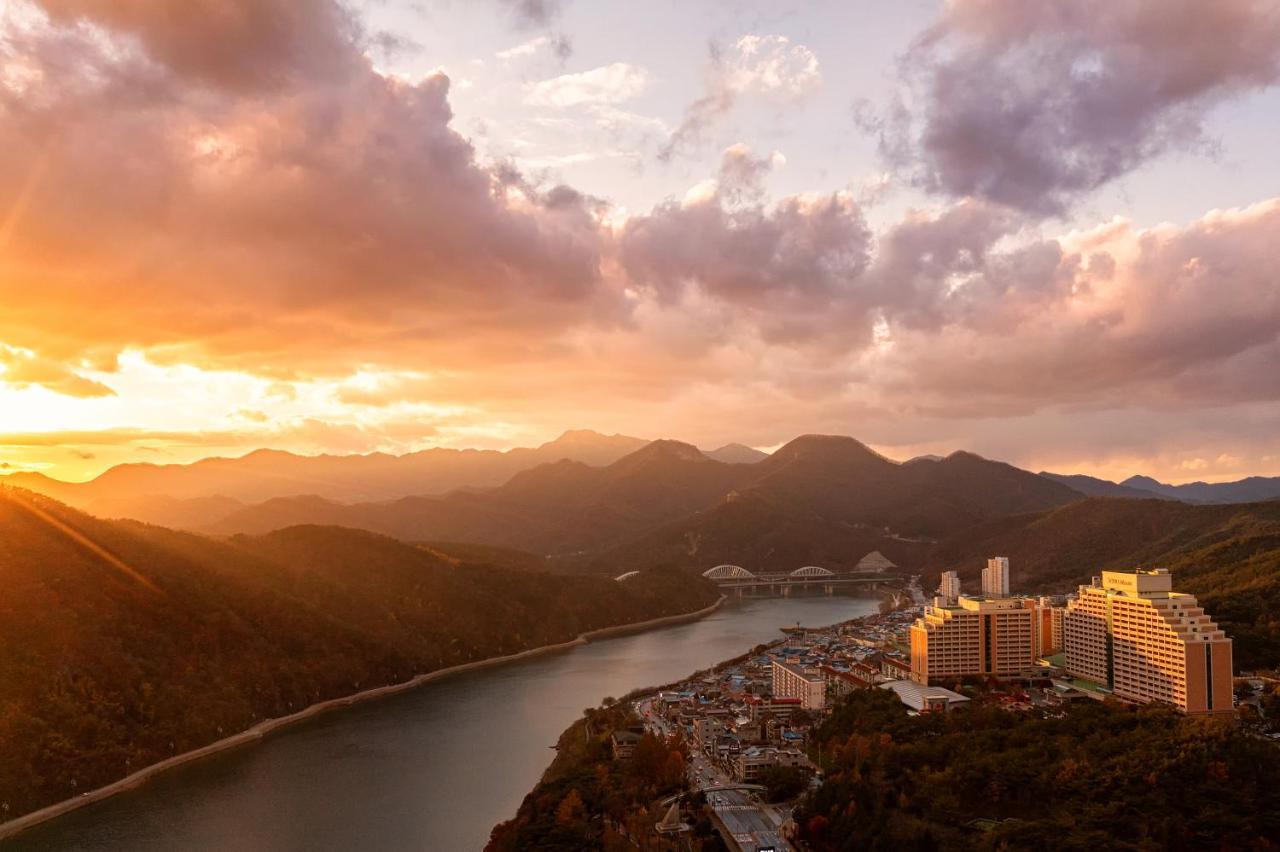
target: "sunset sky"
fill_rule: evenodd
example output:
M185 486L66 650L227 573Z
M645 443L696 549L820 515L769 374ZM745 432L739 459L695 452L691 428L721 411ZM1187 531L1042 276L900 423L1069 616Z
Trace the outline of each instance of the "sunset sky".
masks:
M1213 481L1280 471L1280 0L958 0L954 2L487 0L41 0L0 2L0 473L29 469L80 480L122 461L180 462L267 446L307 453L538 444L569 428L769 448L807 431L854 435L895 458L965 448L1036 470Z

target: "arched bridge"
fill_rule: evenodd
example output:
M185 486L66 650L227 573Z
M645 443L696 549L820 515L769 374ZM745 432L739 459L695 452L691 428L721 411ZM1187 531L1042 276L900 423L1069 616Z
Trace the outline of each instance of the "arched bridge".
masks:
M714 582L723 590L731 590L738 596L757 594L767 595L772 594L790 595L795 588L817 590L829 595L834 593L836 587L857 586L872 589L897 583L899 578L893 575L839 574L819 566L805 566L789 572L754 573L738 565L722 564L703 572L704 577Z

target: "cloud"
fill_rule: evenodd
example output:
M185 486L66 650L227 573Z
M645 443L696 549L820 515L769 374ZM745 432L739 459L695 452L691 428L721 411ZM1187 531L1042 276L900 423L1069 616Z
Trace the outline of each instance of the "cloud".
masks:
M688 106L679 125L659 151L659 160L668 161L681 152L700 144L711 128L723 121L734 109L742 97L752 95L783 103L801 100L821 84L821 72L816 55L805 46L791 43L786 37L778 35L744 35L725 51L713 44L706 74L706 93Z
M567 60L572 54L572 45L568 37L562 34L551 35L545 34L533 38L507 49L499 51L495 54L498 58L504 61L510 61L529 58L538 54L544 50L548 50L561 61Z
M766 185L784 158L737 145L685 196L629 216L576 188L540 183L507 163L486 164L453 128L447 76L406 79L378 73L366 58L369 40L339 6L205 2L189 16L162 15L150 5L48 0L0 23L0 198L8 199L0 258L0 404L45 396L15 384L88 397L70 420L57 407L15 430L103 422L164 423L166 428L106 431L91 448L101 465L157 445L183 457L254 444L343 449L411 446L416 435L482 430L490 441L593 421L603 429L769 445L806 430L849 431L887 444L967 443L995 455L1048 437L1079 452L1145 438L1144 416L1162 439L1196 449L1161 461L1252 459L1280 421L1280 311L1273 246L1280 240L1280 199L1211 214L1188 224L1143 229L1123 220L1055 236L1039 218L1125 168L1125 146L1155 151L1186 115L1197 139L1203 107L1270 75L1266 51L1229 16L1218 21L1239 43L1228 51L1186 35L1187 57L1161 46L1128 2L1098 12L1132 39L1128 47L1064 6L951 5L939 30L919 45L922 113L908 140L939 200L872 231L853 191L800 192L772 199ZM741 40L711 63L706 107L693 106L667 145L684 151L746 98L793 104L821 82L816 57L775 35ZM548 107L581 108L620 127L653 128L616 104L645 90L648 73L623 63L543 81L532 88ZM975 99L982 67L998 103L973 138L1008 130L1006 109L1025 115L1027 135L959 148L946 94ZM129 420L129 401L222 386L209 420L227 431L191 432L155 413ZM1079 75L1132 72L1156 93L1122 80L1118 102L1075 80L1050 92L1037 67L1018 75L1033 43L1059 72L1067 55ZM116 354L129 349L163 374L145 383ZM1135 108L1095 132L1084 112ZM34 453L91 440L45 432ZM245 41L244 51L202 41L209 32ZM1209 17L1247 8L1228 2L1195 7ZM1099 57L1078 59L1086 34ZM1065 17L1060 28L1043 23L1052 8ZM228 376L252 379L248 398Z
M1239 209L1213 212L1183 228L1169 225L1139 231L1124 220L1052 240L1033 240L998 251L990 251L992 219L973 218L945 241L930 239L930 264L911 264L915 294L908 314L892 314L893 344L873 358L884 396L911 400L913 409L954 416L976 416L980 411L1025 414L1049 407L1147 407L1178 409L1280 400L1280 380L1272 367L1280 357L1280 288L1276 288L1272 247L1280 235L1280 198ZM950 243L953 250L937 252L937 246ZM876 264L892 262L883 251ZM924 257L919 245L910 255Z
M105 27L125 37L122 48L132 39L148 58L183 77L239 90L253 90L294 84L305 78L335 81L357 69L360 57L350 46L364 38L360 26L343 7L328 0L209 0L185 5L180 16L162 2L118 2L114 0L41 0L40 4L55 25L88 24Z
M978 196L1039 214L1061 214L1072 201L1166 152L1188 150L1204 144L1203 117L1213 106L1248 91L1273 84L1280 73L1280 7L1272 0L1112 0L1083 3L1072 0L1026 3L1019 0L958 0L948 4L937 22L921 36L901 61L911 109L901 101L878 121L883 151L925 188L955 197Z
M525 98L526 103L535 106L564 108L578 105L615 104L630 100L642 94L651 84L653 77L645 68L620 62L581 72L562 75L529 85Z
M0 344L0 382L19 389L34 386L39 386L63 395L84 398L111 396L115 394L114 390L99 382L83 377L59 361L40 356L28 350L17 349Z
M22 82L0 77L0 197L15 197L30 184L29 201L15 223L0 282L0 341L64 361L105 358L129 346L152 351L156 358L246 369L287 379L306 371L349 370L351 352L376 362L438 358L461 361L558 332L590 318L612 323L625 307L599 276L603 246L595 201L567 188L535 186L510 168L480 165L469 143L450 127L449 79L438 73L413 81L377 74L364 55L358 30L336 4L206 3L190 15L172 16L151 5L50 0L45 12L5 20L2 61L29 69ZM240 48L205 44L210 32L247 40Z
M500 4L507 8L515 24L519 27L525 29L533 29L548 26L556 20L561 13L563 4L562 0L499 0Z
M768 207L762 203L761 181L779 158L756 158L744 145L735 145L725 152L717 179L687 196L683 203L669 202L627 222L619 238L620 261L632 286L655 294L661 300L675 300L693 290L712 299L756 312L771 335L801 335L832 300L848 299L868 261L871 236L858 207L846 193L789 196Z

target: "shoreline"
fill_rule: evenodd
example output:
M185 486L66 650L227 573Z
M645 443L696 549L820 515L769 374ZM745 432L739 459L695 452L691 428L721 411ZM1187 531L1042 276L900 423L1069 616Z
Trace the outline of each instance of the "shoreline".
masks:
M524 650L516 653L469 662L417 675L403 683L386 685L315 703L295 713L262 721L240 732L200 747L149 765L125 777L71 799L63 800L0 824L0 840L5 840L33 827L88 805L136 788L162 773L218 753L259 742L272 733L331 711L373 699L403 692L441 678L566 650L594 641L628 635L659 627L698 620L716 611L729 599L722 593L714 603L698 610L586 631L571 640Z

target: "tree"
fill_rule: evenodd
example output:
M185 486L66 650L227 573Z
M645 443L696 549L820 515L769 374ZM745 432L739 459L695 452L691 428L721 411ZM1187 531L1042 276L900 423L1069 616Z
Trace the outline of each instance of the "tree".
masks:
M580 821L584 808L584 804L581 796L576 788L572 788L562 800L556 811L556 823L563 827L571 827Z
M808 773L800 767L790 767L776 766L768 769L762 774L761 781L766 788L767 801L774 802L785 801L794 798L804 791L808 785Z

